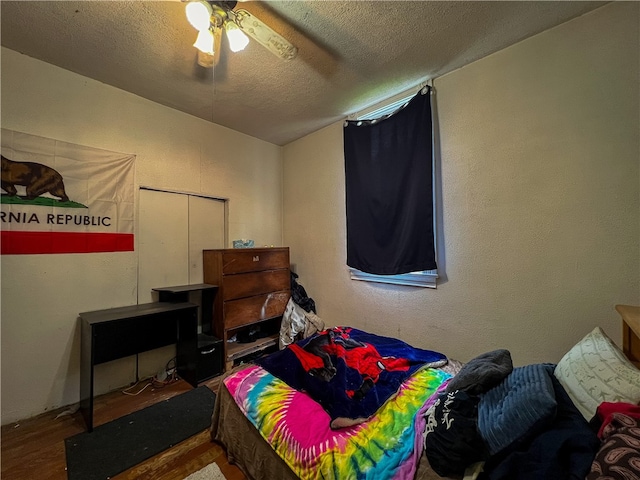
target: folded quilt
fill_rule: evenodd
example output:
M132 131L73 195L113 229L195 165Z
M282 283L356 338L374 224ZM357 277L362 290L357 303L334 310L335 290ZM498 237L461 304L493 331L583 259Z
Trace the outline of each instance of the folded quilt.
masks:
M441 353L416 348L398 339L380 336L348 327L333 327L272 354L256 360L257 364L298 391L304 391L330 415L330 428L339 428L358 424L372 417L385 402L395 395L403 382L419 370L426 367L438 367L447 363L447 357Z

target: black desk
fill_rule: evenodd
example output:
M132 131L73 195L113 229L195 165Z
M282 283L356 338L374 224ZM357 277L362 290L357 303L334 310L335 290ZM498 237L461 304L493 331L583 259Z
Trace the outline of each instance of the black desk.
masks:
M89 431L93 431L94 365L129 356L171 344L177 343L176 367L179 376L195 387L197 386L196 369L198 356L197 343L197 305L189 303L166 303L162 302L137 305L80 313L81 325L81 366L80 389L80 409L85 419Z

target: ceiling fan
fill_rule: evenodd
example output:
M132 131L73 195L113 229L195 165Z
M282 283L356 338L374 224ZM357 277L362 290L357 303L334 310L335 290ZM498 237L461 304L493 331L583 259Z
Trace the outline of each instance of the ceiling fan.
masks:
M243 50L249 42L248 35L277 56L288 61L296 57L298 48L296 47L248 11L243 9L234 10L238 1L223 1L201 0L194 1L186 0L186 16L191 25L198 30L198 36L194 45L198 50L198 65L209 68L217 64L219 59L222 31L225 30L231 51L235 52Z

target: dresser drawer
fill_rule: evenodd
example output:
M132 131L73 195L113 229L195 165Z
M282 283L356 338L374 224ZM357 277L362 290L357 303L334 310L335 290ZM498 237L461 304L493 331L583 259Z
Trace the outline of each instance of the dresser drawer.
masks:
M288 249L240 249L229 251L225 251L222 256L222 271L224 275L231 274L269 270L281 268L289 268L289 250Z
M225 276L223 279L223 301L247 297L275 291L290 290L291 283L289 270L284 269L259 272L254 272Z
M290 296L290 291L286 291L274 292L242 299L229 301L224 303L225 323L225 329L230 329L254 323L263 320L280 316L283 314Z

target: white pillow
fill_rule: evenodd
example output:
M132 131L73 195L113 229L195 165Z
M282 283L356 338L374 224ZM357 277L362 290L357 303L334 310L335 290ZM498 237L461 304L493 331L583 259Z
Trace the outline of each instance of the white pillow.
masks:
M604 333L600 327L596 327L592 332L588 334L565 354L556 367L554 373L578 409L587 420L591 420L596 413L597 407L603 402L626 402L636 404L640 401L640 370L635 367L609 337Z

